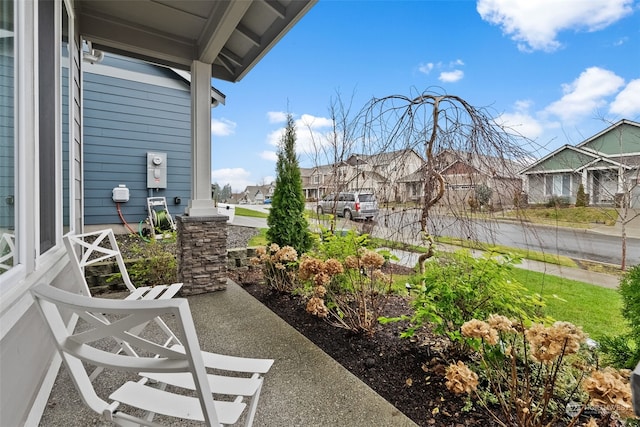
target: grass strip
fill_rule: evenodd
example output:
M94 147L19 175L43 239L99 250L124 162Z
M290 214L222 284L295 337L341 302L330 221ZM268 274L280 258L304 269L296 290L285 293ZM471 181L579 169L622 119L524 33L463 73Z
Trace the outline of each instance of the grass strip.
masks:
M616 290L601 287L582 282L551 275L517 268L513 268L513 274L515 279L526 287L531 292L541 295L546 305L545 313L557 320L567 321L579 326L594 339L598 340L601 335L616 335L625 333L629 330L621 314L622 304L622 299Z

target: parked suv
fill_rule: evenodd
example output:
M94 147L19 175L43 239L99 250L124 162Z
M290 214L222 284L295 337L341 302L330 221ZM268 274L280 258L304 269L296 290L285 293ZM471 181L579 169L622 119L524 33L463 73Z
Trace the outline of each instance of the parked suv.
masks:
M347 219L359 219L374 220L378 213L378 205L374 194L369 192L340 192L342 193L328 195L318 202L317 210L318 214L333 213L339 216L343 216Z

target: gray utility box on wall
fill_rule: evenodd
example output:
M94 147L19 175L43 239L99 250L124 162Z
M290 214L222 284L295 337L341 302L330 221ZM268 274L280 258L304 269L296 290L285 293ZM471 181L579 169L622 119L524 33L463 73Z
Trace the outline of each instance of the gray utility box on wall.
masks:
M147 152L147 188L159 189L163 189L167 187L167 153L161 153Z

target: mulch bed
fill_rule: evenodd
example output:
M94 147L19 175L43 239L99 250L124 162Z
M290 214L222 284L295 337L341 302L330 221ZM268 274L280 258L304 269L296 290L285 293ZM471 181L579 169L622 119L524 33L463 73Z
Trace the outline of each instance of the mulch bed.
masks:
M420 426L442 426L453 427L476 426L493 426L496 422L482 409L463 410L466 399L448 392L444 384L445 368L451 360L444 360L443 355L447 346L447 341L424 330L415 340L403 339L399 336L406 324L402 322L380 325L372 336L357 334L334 327L322 320L306 313L304 303L300 298L287 294L276 293L260 283L262 279L260 272L254 271L250 275L245 272L240 276L230 272L230 278L243 286L246 290L296 329ZM407 297L390 296L383 310L383 315L392 317L410 313ZM395 273L407 273L402 266L394 266Z

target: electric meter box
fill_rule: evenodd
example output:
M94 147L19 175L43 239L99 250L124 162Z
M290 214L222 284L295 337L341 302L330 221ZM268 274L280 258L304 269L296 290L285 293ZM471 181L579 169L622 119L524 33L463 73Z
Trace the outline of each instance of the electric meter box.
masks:
M129 200L129 190L126 186L122 184L117 187L113 188L112 193L112 197L113 201L117 203L122 202L128 202Z
M167 154L165 153L147 152L147 188L158 189L165 189L167 186Z

